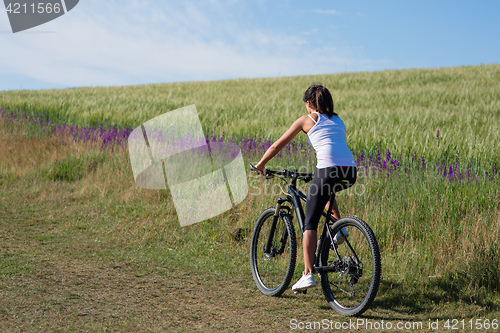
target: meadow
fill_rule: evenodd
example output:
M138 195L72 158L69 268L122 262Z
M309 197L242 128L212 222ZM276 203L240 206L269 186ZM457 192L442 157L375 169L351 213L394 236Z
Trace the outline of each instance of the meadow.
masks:
M0 142L1 233L4 239L0 255L1 308L0 321L8 330L49 330L70 328L93 331L142 329L156 331L174 328L188 330L240 330L249 331L286 330L291 318L344 320L327 307L320 289L298 298L289 293L278 299L261 296L253 285L249 265L249 237L235 238L231 234L236 228L251 229L260 212L275 202L274 183L248 173L250 194L239 206L221 216L181 229L168 191L142 190L134 184L125 140L131 129L161 113L195 103L208 141L217 140L238 143L247 161L257 161L272 141L280 136L296 118L305 113L301 94L311 83L320 81L332 90L336 109L348 127L348 141L362 172L355 189L338 195L342 215L358 215L372 225L382 252L383 277L380 293L366 316L374 320L426 322L430 319L498 319L500 300L500 175L500 65L355 73L264 79L198 82L122 87L0 92ZM314 170L314 154L301 135L285 149L268 167L296 167Z

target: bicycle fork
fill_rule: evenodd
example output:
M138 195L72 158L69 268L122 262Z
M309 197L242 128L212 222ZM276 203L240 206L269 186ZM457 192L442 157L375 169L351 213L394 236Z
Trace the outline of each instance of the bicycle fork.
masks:
M288 234L286 226L283 231L280 241L280 247L276 252L276 248L271 254L271 250L273 247L273 241L277 223L278 221L282 203L286 200L280 198L278 201L273 218L268 237L267 241L264 248L264 253L272 256L283 253L286 242L287 237L288 239Z

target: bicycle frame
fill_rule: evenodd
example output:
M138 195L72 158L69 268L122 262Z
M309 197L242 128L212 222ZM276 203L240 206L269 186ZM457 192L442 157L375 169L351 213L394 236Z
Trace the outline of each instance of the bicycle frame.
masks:
M297 178L293 176L288 188L287 197L278 199L276 208L269 234L268 240L265 246L265 252L274 255L270 253L272 241L280 211L284 202L289 202L294 208L300 230L303 235L304 231L304 224L305 216L301 200L305 202L307 196L296 187ZM333 239L329 227L331 219L332 203L335 197L335 193L333 192L330 197L330 204L326 213L322 213L326 218L316 251L314 267L314 272L318 273L336 271L339 269L335 266L320 266L319 259L319 252L322 247L322 242L328 239ZM287 237L287 230L285 229L281 238L281 247L277 252L282 254ZM341 257L334 246L334 250L337 256L337 260ZM354 251L346 239L347 245ZM340 231L344 237L344 232ZM327 232L330 237L327 238Z

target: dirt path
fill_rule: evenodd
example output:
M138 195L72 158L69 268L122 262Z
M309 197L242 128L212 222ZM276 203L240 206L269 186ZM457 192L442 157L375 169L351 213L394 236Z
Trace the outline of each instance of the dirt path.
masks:
M279 332L298 331L299 322L306 326L308 322L322 322L323 329L305 331L332 331L333 325L340 325L345 322L343 332L356 331L348 327L349 319L338 316L327 306L319 287L306 295L295 296L289 291L279 298L266 297L260 294L253 285L253 281L237 281L218 276L206 276L177 271L139 266L132 263L94 263L75 260L60 264L51 260L40 259L37 266L42 267L25 276L3 277L0 281L0 324L3 332L105 331L138 332ZM364 319L374 322L409 322L416 321L415 317L376 307L368 312ZM416 331L425 332L424 326ZM427 321L420 320L427 326ZM362 329L367 332L372 330Z
M0 313L2 331L31 331L78 330L102 331L107 329L121 331L241 331L254 332L263 331L284 332L289 330L289 314L297 302L287 302L287 298L271 298L260 295L257 291L227 280L222 277L198 276L184 272L170 272L140 268L125 264L90 264L86 262L72 261L60 266L52 261L39 262L39 268L29 276L4 277L0 282L2 309ZM298 313L306 315L304 309Z

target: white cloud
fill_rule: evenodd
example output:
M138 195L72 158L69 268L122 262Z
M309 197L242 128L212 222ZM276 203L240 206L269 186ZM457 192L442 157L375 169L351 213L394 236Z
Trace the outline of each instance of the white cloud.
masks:
M347 70L357 70L362 62L358 57L352 58L351 50L328 47L319 48L302 37L264 29L241 26L237 20L229 20L231 13L220 12L228 5L213 0L214 12L209 12L193 3L179 3L173 4L150 1L110 1L84 0L68 14L45 25L40 30L57 32L49 34L0 34L2 49L0 65L0 73L30 77L36 80L71 87L82 86L121 85L179 81L224 79L243 77L256 77L337 72ZM362 69L368 67L365 60ZM376 63L368 66L376 67Z

